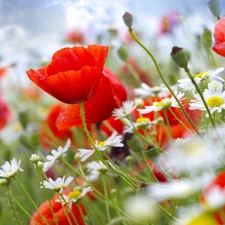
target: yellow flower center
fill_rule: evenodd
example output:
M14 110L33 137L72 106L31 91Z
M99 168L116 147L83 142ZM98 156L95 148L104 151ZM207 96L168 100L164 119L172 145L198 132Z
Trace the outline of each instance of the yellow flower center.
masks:
M213 107L219 107L224 104L224 100L219 96L213 96L211 97L207 100L207 102L208 106Z
M98 143L99 146L104 147L106 143L105 141L102 141Z
M75 199L77 199L81 194L81 192L77 190L74 191L69 193L68 196L68 200Z
M207 73L204 72L202 72L198 74L193 78L202 78L203 75Z
M157 107L162 107L163 105L162 106L162 101L161 101L157 103L156 106Z
M136 123L149 122L149 118L141 117L137 119L136 122Z

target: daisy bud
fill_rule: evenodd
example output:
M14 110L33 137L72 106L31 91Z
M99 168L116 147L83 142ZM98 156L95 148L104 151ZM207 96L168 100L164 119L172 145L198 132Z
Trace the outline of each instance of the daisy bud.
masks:
M30 161L36 164L37 163L41 160L40 156L36 154L31 154Z
M140 152L144 150L144 145L140 138L136 135L133 134L131 137L132 138L127 139L127 142L126 142L129 148L133 150L135 152Z
M133 161L133 157L130 155L128 156L124 159L128 162L132 162Z
M0 185L6 185L8 181L6 180L8 179L2 178L0 180Z
M160 124L164 123L164 121L163 117L159 117L156 119L158 124Z
M132 28L133 20L133 15L128 12L124 12L126 13L123 15L123 20L126 26L130 29Z
M172 49L172 50L171 54L170 54L173 60L179 67L183 68L187 68L188 64L188 58L186 52L182 49L184 48L180 48L176 46L175 45Z
M220 17L221 9L219 0L210 0L207 4L210 11L218 20Z
M80 153L75 153L74 158L75 160L79 160L80 158Z
M121 46L118 50L117 52L120 59L125 62L127 61L128 55L126 48L125 48Z
M202 38L203 44L206 50L212 49L211 48L213 42L212 39L212 32L206 28L205 27L203 34L202 33Z
M152 133L151 131L151 136L154 137L156 137L157 133L158 132L154 131Z

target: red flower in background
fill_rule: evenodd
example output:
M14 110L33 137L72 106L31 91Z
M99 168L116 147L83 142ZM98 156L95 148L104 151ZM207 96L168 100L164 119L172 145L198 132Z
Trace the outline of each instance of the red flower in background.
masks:
M70 30L70 31L66 33L65 37L65 41L72 44L78 44L76 43L83 44L84 44L85 39L84 34L84 33L78 30Z
M214 30L214 33L215 43L212 48L216 53L220 55L225 57L225 18L220 18L222 19L218 20Z
M70 224L67 218L61 203L57 202L56 203L57 198L56 196L50 200L54 213L55 216L58 221L58 225L70 225ZM56 225L51 211L49 205L48 201L46 201L40 205L39 210L50 225ZM85 225L85 223L79 210L77 205L73 203L72 206L72 211L77 221L77 223L74 221L72 215L71 217L71 213L67 210L72 225L81 225ZM46 224L42 219L39 213L37 211L33 214L32 218L39 224L37 225L46 225ZM86 215L86 212L84 206L80 203L79 202L79 206L82 211L83 215ZM30 225L36 225L36 223L32 220L30 220Z
M40 141L44 147L48 149L50 147L52 147L48 144L54 142L54 138L58 138L58 139L63 140L67 140L69 137L72 141L72 136L73 138L71 131L67 130L68 129L59 131L56 125L56 123L57 119L63 108L64 107L60 104L55 104L57 105L52 106L44 124L41 125L40 132L41 133L40 137ZM54 137L53 139L52 136Z
M40 93L39 89L35 88L37 87L31 86L27 86L29 87L22 88L20 91L20 93L23 97L34 100L35 101L39 100L41 96Z
M104 67L102 76L97 89L95 93L92 98L85 102L84 103L85 115L87 124L100 122L110 117L113 109L117 108L121 106L123 101L126 101L127 97L126 90L125 88L118 78L108 69ZM66 109L60 114L57 123L58 129L60 130L69 128L73 126L78 126L82 125L80 114L80 105L68 105Z
M8 121L11 117L11 113L9 108L7 104L3 99L1 93L0 94L0 130L4 128L6 125Z
M0 67L0 78L4 77L6 75L7 71L8 68L6 67Z
M32 69L28 70L27 74L32 81L46 92L62 102L69 104L74 104L82 102L87 100L91 98L95 92L101 78L103 68L108 51L108 47L104 46L94 45L90 45L86 48L82 47L64 48L56 52L52 57L52 61L49 65L36 70Z

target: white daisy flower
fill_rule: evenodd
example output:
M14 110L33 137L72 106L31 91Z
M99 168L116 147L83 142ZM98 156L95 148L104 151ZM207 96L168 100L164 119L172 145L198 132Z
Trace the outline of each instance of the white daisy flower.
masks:
M81 199L89 192L93 191L91 187L85 187L87 188L83 188L81 192L79 190L75 190L71 192L67 195L63 195L63 199L64 198L63 200L60 196L60 198L56 200L56 202L60 202L61 204L65 205L65 204L69 206L70 210L72 208L72 204L77 202L77 201Z
M224 153L222 144L218 142L212 141L208 141L211 139L207 136L200 139L195 138L177 139L175 142L165 153L160 155L158 159L160 164L165 170L169 170L175 174L175 175L179 175L181 173L186 173L194 175L200 171L204 171L205 170L210 171L214 171L215 168L222 165L223 161L219 160L225 157L225 153ZM214 149L214 151L211 150Z
M221 113L222 109L225 109L225 91L223 91L223 86L220 82L214 81L208 84L208 89L207 89L203 92L203 96L209 108L211 113L213 113L216 111L218 111L218 113ZM190 105L190 110L196 110L196 109L204 111L206 110L202 101L199 95L197 94L195 95L194 95L196 99L195 100L191 100ZM208 116L207 114L206 116Z
M69 185L72 181L74 178L70 176L69 177L65 179L65 176L61 177L63 178L60 177L55 180L55 181L50 178L49 179L48 181L44 181L41 187L42 189L43 187L43 186L48 189L54 190L56 192L62 193L63 189Z
M133 122L133 123L127 119L124 119L126 125L123 131L125 132L123 133L132 133L132 132L134 128L137 129L141 128L148 129L152 128L153 125L158 124L158 121L156 120L150 121L150 119L145 117L140 117L138 118L137 118L136 122Z
M2 166L0 170L0 177L5 178L10 178L15 175L18 171L22 171L24 170L20 168L20 166L21 160L18 160L14 158L9 162L7 160Z
M95 145L98 150L101 151L105 151L109 146L116 147L123 147L124 145L125 144L121 143L122 139L122 136L120 135L117 136L117 132L115 130L112 134L107 140L99 142L97 141L95 141Z
M109 171L108 170L108 168L100 161L94 161L87 163L87 170L89 173L88 177L86 178L90 181L94 181L97 180L101 172Z
M134 101L125 101L124 103L123 101L122 107L118 108L113 110L112 115L113 116L117 117L115 119L115 120L123 118L128 116L136 109L136 105L135 105Z
M90 156L94 154L95 151L91 149L78 149L79 153L79 157L81 160L81 162L83 162L87 160Z
M143 83L142 82L141 87L135 89L134 91L136 96L139 96L143 98L147 98L152 96L156 96L163 97L168 96L169 92L170 93L168 89L166 88L164 84L159 85L161 86L157 86L151 87L146 84L147 83Z
M204 198L203 207L211 210L215 210L220 208L225 205L225 188L221 188L220 186L214 186L212 189L205 193L204 194Z
M158 202L161 202L170 199L183 199L187 198L193 194L197 192L202 190L205 186L209 184L209 183L212 179L212 175L206 175L204 176L195 178L194 180L188 179L176 180L170 181L172 182L160 183L156 183L151 185L149 189L149 194L151 198Z
M176 107L178 108L179 106L174 97L173 96L169 98L165 98L158 102L153 102L153 105L151 106L145 106L145 109L138 109L138 111L142 114L146 114L152 112L152 111L157 112L163 110L161 109L166 109L172 107ZM177 99L181 102L184 98L183 99L184 93L179 92L176 90L175 89L174 93L177 97Z
M218 75L223 71L224 71L224 67L221 67L216 69L210 70L207 72L202 72L198 74L194 77L194 79L198 85L203 81L203 80L208 79L211 81L225 82L223 81L225 80ZM195 92L195 88L193 84L189 78L184 78L186 79L182 79L178 80L178 86L184 90L185 91L192 91L193 94Z
M70 146L71 142L69 138L63 148L60 146L59 145L58 150L53 149L51 152L51 155L47 155L46 160L47 158L47 162L44 163L43 171L45 172L48 171L61 156L65 156L64 155L68 150Z
M107 140L98 142L99 141L95 141L95 147L100 151L104 151L109 147L123 147L124 145L125 144L121 143L122 139L122 136L120 135L117 136L117 132L115 130L110 137ZM80 155L79 157L81 158L81 162L83 162L88 159L91 155L93 155L95 151L92 149L78 149Z

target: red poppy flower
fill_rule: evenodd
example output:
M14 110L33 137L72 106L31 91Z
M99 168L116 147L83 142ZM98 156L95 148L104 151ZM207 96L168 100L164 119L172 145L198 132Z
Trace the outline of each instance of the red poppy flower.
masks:
M222 19L218 20L216 25L214 31L215 44L214 44L212 49L218 54L225 57L225 18L220 18Z
M78 44L76 43L83 44L84 44L85 40L84 33L82 31L76 30L71 30L67 33L66 33L65 37L65 41L72 44Z
M0 94L0 130L4 128L6 126L7 122L11 117L11 113L9 108L7 104L3 99L1 95L1 92Z
M40 141L45 148L47 149L52 146L48 145L54 141L51 137L53 136L55 138L63 140L68 139L68 138L72 139L72 133L68 129L59 131L56 125L56 123L57 119L63 108L63 107L61 104L57 104L53 106L52 107L46 119L46 123L42 124L40 128L40 133L41 133L40 137Z
M100 122L110 117L112 112L114 108L120 107L123 101L126 101L127 97L126 90L125 88L118 78L108 69L104 67L103 74L100 81L99 85L95 93L92 98L85 102L84 101L84 105L86 120L87 124ZM81 125L82 123L80 115L80 105L68 105L66 109L61 113L57 121L57 125L59 130Z
M51 63L49 65L36 70L32 69L28 70L27 74L32 81L46 92L62 102L69 104L74 104L82 102L87 100L91 98L95 92L101 78L103 68L108 51L108 47L104 46L94 45L90 45L86 48L82 47L64 48L58 51L53 55Z
M58 225L70 225L61 203L57 202L56 201L57 197L55 196L54 198L50 200L54 213L55 216L58 221ZM40 205L39 210L50 225L56 225L51 211L49 205L48 201L46 201ZM72 225L77 225L78 222L78 224L81 225L85 225L85 223L79 210L78 206L74 203L72 205L72 210L73 214L77 220L77 223L75 222L69 210L67 210ZM38 224L39 225L46 225L46 224L41 217L39 213L39 212L36 211L33 215L32 217ZM80 210L82 210L83 215L86 215L86 212L84 207L80 202L79 204ZM30 220L30 225L36 225L36 223L32 220Z

